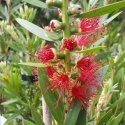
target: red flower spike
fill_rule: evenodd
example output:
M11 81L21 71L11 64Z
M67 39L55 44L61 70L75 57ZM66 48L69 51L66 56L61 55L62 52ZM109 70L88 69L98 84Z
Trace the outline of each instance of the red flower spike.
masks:
M97 30L99 27L99 21L100 17L94 17L92 18L86 18L82 19L79 26L80 30L80 32L88 32Z
M84 35L72 35L72 39L73 37L77 42L78 46L81 46L86 45L90 42L86 40L86 39L88 35L86 34Z
M77 44L76 40L71 37L72 38L65 38L63 39L62 48L65 48L71 51L75 49L77 46Z
M81 70L87 71L90 70L88 71L95 69L99 66L100 66L100 63L97 63L92 55L88 54L90 55L86 55L81 59L77 62L77 67Z
M95 88L98 87L98 86L100 82L100 80L98 78L100 77L97 73L96 71L81 71L79 76L78 79L80 81L84 84L88 85L90 89L91 88Z
M49 67L45 67L45 70L49 78L52 78L54 74L56 71L52 66L47 66Z
M51 48L43 48L39 50L36 52L36 56L39 60L40 59L41 62L44 63L49 62L49 61L54 59L56 56L53 49Z
M92 93L88 92L89 89L90 88L85 85L81 85L75 84L72 88L71 92L72 94L72 101L74 101L74 99L77 99L82 106L86 109L87 109L87 106L92 104L89 103L89 99L94 96L94 93Z
M60 73L60 74L56 72L55 74L54 72L52 79L51 77L50 82L53 84L51 84L53 91L54 91L58 89L60 90L59 96L57 102L56 101L56 106L58 106L58 103L60 99L61 98L64 91L65 90L69 91L69 89L70 79L68 75L64 73Z

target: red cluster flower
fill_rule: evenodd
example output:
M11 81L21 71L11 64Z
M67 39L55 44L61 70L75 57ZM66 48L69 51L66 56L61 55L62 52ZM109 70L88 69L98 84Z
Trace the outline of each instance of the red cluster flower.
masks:
M93 31L98 29L99 25L99 23L100 17L95 17L93 18L85 18L81 20L79 27L81 32L88 32Z
M55 57L56 59L56 54L54 53L54 49L52 48L40 48L42 49L38 49L36 53L36 57L43 63L46 63L54 59Z
M76 34L70 36L72 37L64 38L61 40L61 44L58 44L59 49L58 47L57 51L59 51L57 55L52 47L45 47L41 49L38 49L36 53L36 57L43 63L47 63L51 61L56 58L58 59L53 61L54 62L53 66L49 66L44 68L48 77L50 83L48 88L52 90L53 91L57 91L59 94L58 101L57 99L56 105L57 107L61 97L65 96L63 91L67 94L65 98L66 98L70 106L73 101L74 103L74 99L77 99L84 108L86 108L88 104L89 106L90 104L89 99L94 96L95 96L95 91L98 86L99 86L100 80L99 68L102 64L101 63L96 61L96 59L93 54L88 54L84 55L81 59L82 54L74 53L76 49L83 49L83 47L76 47L79 46L84 46L94 42L98 37L99 28L99 23L100 17L95 17L91 18L85 18L81 20L75 26L75 23L72 25L77 27L81 34L80 35ZM64 52L66 50L73 51L72 53L75 55L75 59L70 59L68 63L73 63L72 62L72 61L77 60L76 65L75 63L71 64L68 72L65 67L67 64L66 65L67 58L64 58L68 55ZM62 24L56 20L52 20L50 23L50 28L59 31ZM59 53L62 53L63 57L59 58ZM61 13L62 13L60 9L59 11ZM61 51L59 50L65 50L63 51L59 52ZM77 8L80 10L82 9Z

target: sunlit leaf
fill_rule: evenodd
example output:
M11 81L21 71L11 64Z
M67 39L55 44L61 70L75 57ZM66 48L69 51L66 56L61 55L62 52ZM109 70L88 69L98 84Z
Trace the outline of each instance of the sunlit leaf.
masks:
M78 17L82 18L89 17L87 18L98 16L105 15L103 14L109 13L116 10L121 8L125 6L125 1L121 1L119 2L118 2L111 4L101 7L97 8L93 10L88 11L90 12L81 13Z
M42 8L48 8L48 7L44 2L37 0L23 0L23 1L28 3L34 6Z
M35 125L35 124L27 120L24 120L25 124L28 125Z
M73 106L71 110L70 108L70 110L67 114L65 123L63 124L66 125L76 125L77 119L79 115L81 107L77 101L75 103L74 101L74 106Z
M18 19L20 18L16 19L18 23L28 30L29 31L35 35L45 40L52 41L53 41L53 40L47 37L46 32L45 30L32 23L27 21L23 19Z
M98 46L96 47L95 47L88 49L80 51L76 51L76 53L87 53L94 52L103 48L105 48L105 46Z
M112 113L112 109L108 111L109 112L104 113L102 117L100 119L98 123L98 125L102 125L104 123L111 117Z
M31 111L36 125L45 125L43 122L41 118L34 107L32 105L31 107Z
M6 105L11 104L18 101L18 99L12 99L10 100L9 100L5 102L1 103L1 105Z
M26 62L22 63L18 63L21 65L24 65L34 67L46 67L51 65L52 64L48 64L38 63Z
M14 120L19 116L21 115L19 113L15 113L13 114L9 117L5 123L6 124Z

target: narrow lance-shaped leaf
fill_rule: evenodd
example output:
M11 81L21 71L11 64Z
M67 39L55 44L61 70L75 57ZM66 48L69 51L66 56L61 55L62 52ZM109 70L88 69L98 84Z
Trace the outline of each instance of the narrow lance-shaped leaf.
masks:
M98 46L96 47L95 47L88 49L80 51L76 51L76 53L87 53L94 52L101 49L105 47L106 46Z
M109 13L116 10L121 8L125 6L125 1L121 1L119 2L115 2L117 3L110 4L106 6L100 7L93 10L91 10L88 12L82 13L77 17L82 18L86 18L84 17L88 18L98 16L105 15L103 14Z
M24 120L25 124L28 125L35 125L35 124L27 120Z
M80 125L82 123L84 125L86 125L86 110L85 109L81 109L79 114L78 117L77 121L75 125Z
M44 2L37 0L23 0L23 1L28 3L34 6L42 8L48 8L48 7Z
M15 119L19 116L21 115L19 113L15 113L13 114L9 117L5 123L6 124L13 121Z
M46 67L52 65L50 64L37 63L27 62L23 62L25 63L20 63L18 64L23 65L35 67Z
M118 125L120 122L124 114L124 112L120 113L115 119L113 125Z
M98 123L98 125L102 125L104 123L111 117L112 113L112 109L108 111L109 112L104 113L102 117L100 119Z
M28 30L29 31L35 35L45 40L49 41L53 41L53 40L47 37L46 32L45 30L32 23L27 21L23 19L18 19L20 18L16 19L18 23Z
M114 15L103 22L98 25L100 25L104 26L111 22L113 20L119 15L123 12L122 11L120 12L119 12Z
M79 103L76 101L75 100L73 108L67 113L66 120L64 124L65 125L75 125L77 121L77 119L79 115L81 107Z
M1 103L1 105L8 105L14 103L18 101L18 99L12 99L10 100L9 100L5 102Z
M35 108L32 106L31 107L31 111L36 125L45 125L42 120L38 113L37 113Z

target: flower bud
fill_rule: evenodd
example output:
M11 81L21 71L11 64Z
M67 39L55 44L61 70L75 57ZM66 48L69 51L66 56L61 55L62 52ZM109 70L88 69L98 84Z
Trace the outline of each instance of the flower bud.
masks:
M82 8L78 5L74 5L73 3L73 6L69 7L68 12L67 10L68 15L73 15L80 14L82 12Z
M33 14L33 8L30 8L28 11L28 17L31 18Z
M6 62L5 61L1 61L0 63L0 67L3 69L6 68Z
M51 20L50 25L51 29L54 30L64 29L64 24L63 23L58 21L59 20Z
M20 13L22 17L24 15L24 11L22 7L20 7Z
M62 47L63 49L67 49L71 51L75 49L77 46L77 41L71 37L69 38L64 38L62 41Z
M26 17L28 17L28 13L29 9L27 5L25 5L24 8Z
M12 25L8 25L7 24L6 29L11 35L14 39L18 39L18 37L15 31L14 32L14 27Z
M3 32L5 28L7 24L7 22L5 21L1 21L0 24L1 29Z

